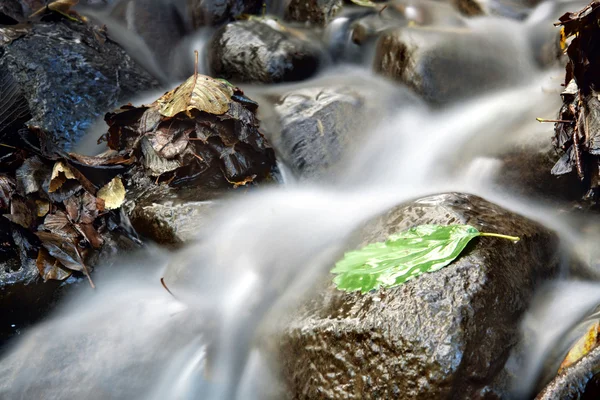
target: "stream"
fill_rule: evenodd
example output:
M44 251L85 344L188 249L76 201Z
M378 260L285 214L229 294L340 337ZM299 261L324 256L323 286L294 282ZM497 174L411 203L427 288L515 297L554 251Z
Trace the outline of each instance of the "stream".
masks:
M571 212L571 203L536 194L505 177L511 172L504 155L516 147L550 146L554 124L536 122L535 117L555 118L560 107L564 66L539 67L529 56L533 24L553 20L541 5L522 21L496 16L467 19L468 28L480 35L495 35L511 45L495 48L473 47L460 57L484 57L496 51L511 62L512 77L499 88L482 89L476 94L438 104L424 101L411 90L372 71L373 47L360 62L348 62L349 53L319 71L315 76L295 83L265 84L239 83L245 94L259 104L258 115L265 134L278 156L281 184L261 185L240 195L235 192L215 201L208 218L202 222L196 239L175 252L152 244L135 253L123 254L118 264L98 269L93 278L97 288L90 296L90 287L78 287L45 320L26 330L11 342L0 360L0 399L46 399L253 400L286 398L269 340L289 314L306 299L352 242L357 229L394 206L439 193L470 193L537 222L560 235L560 259L558 276L539 286L531 305L520 320L520 331L528 339L522 353L507 360L514 365L509 398L534 398L542 383L550 380L544 366L557 360L576 338L568 333L600 304L600 285L597 281L597 215ZM281 96L321 87L342 87L368 94L369 120L349 134L337 159L317 175L302 175L288 149L277 114ZM82 154L99 152L90 138L98 136L91 132L76 147ZM206 62L206 36L212 33L204 30L193 42ZM163 93L163 89L132 100L143 104ZM450 62L445 73L449 76L456 72ZM171 294L159 283L162 277ZM567 9L578 10L580 2ZM579 264L577 257L591 261Z

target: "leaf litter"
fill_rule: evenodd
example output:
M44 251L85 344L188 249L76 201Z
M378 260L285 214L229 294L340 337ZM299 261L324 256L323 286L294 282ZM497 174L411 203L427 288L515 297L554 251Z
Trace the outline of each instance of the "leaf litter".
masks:
M270 177L275 164L274 152L258 128L259 122L255 115L257 104L244 96L242 91L228 82L194 73L186 82L148 106L136 107L127 105L106 114L107 132L101 139L107 141L109 151L94 157L64 152L51 140L52 133L26 124L29 114L26 101L7 71L0 71L0 84L9 89L10 99L0 100L0 141L0 217L8 223L0 224L0 262L16 255L33 259L43 280L63 280L78 274L85 276L94 288L90 273L94 261L105 246L115 244L115 237L127 239L130 243L141 244L123 208L127 201L134 202L153 196L162 199L164 194L177 195L190 190L196 200L205 191L214 188L232 189L241 186L251 186Z

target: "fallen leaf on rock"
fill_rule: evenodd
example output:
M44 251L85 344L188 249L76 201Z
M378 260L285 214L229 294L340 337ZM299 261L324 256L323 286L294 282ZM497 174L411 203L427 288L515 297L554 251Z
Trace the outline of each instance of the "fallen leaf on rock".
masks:
M72 272L62 267L60 263L53 257L49 253L45 248L40 248L36 262L38 270L44 281L51 280L57 280L61 281L66 279L72 275Z
M558 373L560 373L566 368L578 361L600 344L600 322L595 322L590 327L584 336L581 337L569 351L559 368Z
M226 113L229 108L229 104L234 93L232 87L219 80L196 73L174 90L166 93L149 107L156 109L163 117L173 117L180 113L184 113L191 118L190 110L196 110L212 114L220 115Z
M62 162L55 162L52 172L51 177L49 188L50 193L54 192L62 187L62 186L67 180L71 179L76 180L75 176L72 172L71 169Z
M119 177L115 177L113 180L99 190L97 196L104 201L104 207L108 210L112 210L120 207L124 201L126 192L122 182Z
M451 263L463 250L472 239L479 236L493 236L518 241L518 237L509 236L491 233L483 233L468 225L421 225L391 236L384 242L372 243L358 250L347 252L342 260L336 263L331 272L338 275L333 280L338 289L350 292L360 290L362 294L381 287L388 288L397 286L424 273L437 271Z

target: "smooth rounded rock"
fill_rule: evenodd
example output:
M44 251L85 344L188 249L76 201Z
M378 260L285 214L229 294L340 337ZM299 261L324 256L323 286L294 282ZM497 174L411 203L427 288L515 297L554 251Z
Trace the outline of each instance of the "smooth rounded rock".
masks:
M506 25L495 25L490 21L482 20L471 23L468 28L429 28L409 27L390 30L379 37L373 66L377 72L404 83L419 93L427 100L433 103L441 104L517 84L524 81L534 69L533 60L525 51L525 43L520 43L517 36L512 41L502 35L516 35L517 31L509 33Z
M315 74L323 63L324 52L319 41L312 37L311 33L289 28L276 21L268 19L257 19L231 23L226 25L217 31L208 46L208 53L211 75L238 82L250 82L273 83L303 80Z
M77 141L96 118L108 110L117 106L136 93L156 87L158 83L143 70L119 47L88 25L66 21L54 23L37 23L26 29L20 28L0 27L0 39L5 35L13 39L4 42L0 41L0 68L8 70L17 83L28 102L33 118L27 122L53 133L56 141L61 147L67 149Z
M538 224L477 197L465 194L451 193L427 197L396 207L367 224L357 235L353 248L384 240L391 234L422 224L471 224L481 231L517 235L522 239L516 243L503 239L482 237L472 241L458 258L448 266L436 272L422 275L398 287L373 291L365 294L341 292L333 287L331 275L327 275L305 302L282 323L282 330L271 343L278 355L276 364L288 386L290 397L296 399L380 398L431 399L451 398L462 399L485 398L502 398L507 395L507 373L505 363L511 350L519 339L519 319L528 306L534 291L542 281L553 277L558 271L557 235Z

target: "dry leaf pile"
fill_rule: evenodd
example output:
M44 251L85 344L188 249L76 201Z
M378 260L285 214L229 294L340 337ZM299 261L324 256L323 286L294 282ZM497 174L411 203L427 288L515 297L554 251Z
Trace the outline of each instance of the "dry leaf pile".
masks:
M259 123L255 116L257 104L244 96L242 91L225 81L195 74L178 87L148 106L136 107L129 105L106 115L109 130L105 137L109 148L141 161L136 165L143 167L144 174L153 177L156 185L165 184L172 188L185 187L219 188L236 187L259 181L269 177L275 162L273 150L258 129Z
M0 224L0 256L19 256L24 263L28 257L35 259L40 274L44 280L53 279L64 280L75 271L85 274L93 285L89 273L88 260L93 253L101 249L109 233L118 230L121 226L123 216L116 212L124 201L126 194L121 178L133 160L119 155L89 157L59 151L41 130L32 127L19 130L19 137L13 137L9 144L3 143L0 147L0 214L5 223ZM133 232L130 239L137 240Z
M570 40L566 52L569 58L566 68L565 89L562 94L563 103L555 127L554 146L564 154L551 170L554 175L566 174L574 170L587 189L586 199L598 201L600 180L600 49L600 1L594 1L579 12L564 14L556 25L561 25L564 46Z
M128 105L106 115L109 130L103 137L110 149L101 156L92 157L63 152L54 145L49 134L35 127L23 127L29 113L21 95L8 75L0 73L0 84L8 95L0 101L0 217L6 222L0 225L0 262L19 256L22 265L33 258L43 279L64 280L75 272L85 274L93 285L89 272L90 261L114 234L139 242L122 206L127 198L131 204L154 193L161 197L166 193L177 195L187 189L197 200L209 188L232 188L257 182L269 177L275 162L273 151L258 129L258 122L254 113L258 105L244 96L240 90L227 82L196 74L174 90L167 93L149 106L135 107Z

